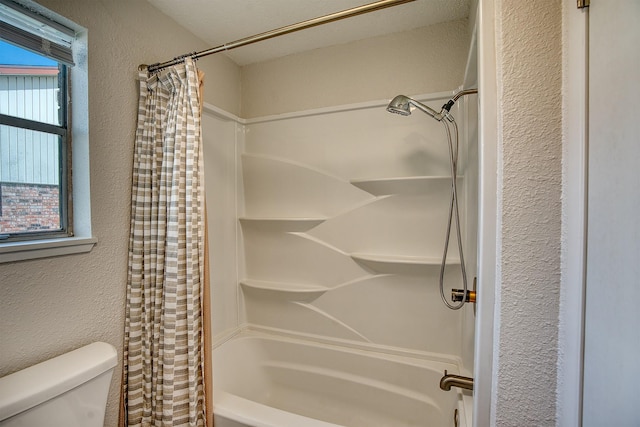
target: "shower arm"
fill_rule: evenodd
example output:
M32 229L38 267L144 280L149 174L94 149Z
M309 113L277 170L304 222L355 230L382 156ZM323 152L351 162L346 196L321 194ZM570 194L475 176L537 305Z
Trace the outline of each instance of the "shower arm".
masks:
M460 97L471 94L477 94L479 90L475 89L465 89L458 92L445 104L443 106L439 114L440 116L445 117L451 122L451 118L449 114L451 108Z

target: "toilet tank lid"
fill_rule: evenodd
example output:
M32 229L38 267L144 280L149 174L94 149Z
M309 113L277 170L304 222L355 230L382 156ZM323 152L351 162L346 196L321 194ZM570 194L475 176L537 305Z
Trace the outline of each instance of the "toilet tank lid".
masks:
M0 379L0 421L22 412L76 387L115 367L117 363L117 351L112 345L102 342L96 342L6 376Z

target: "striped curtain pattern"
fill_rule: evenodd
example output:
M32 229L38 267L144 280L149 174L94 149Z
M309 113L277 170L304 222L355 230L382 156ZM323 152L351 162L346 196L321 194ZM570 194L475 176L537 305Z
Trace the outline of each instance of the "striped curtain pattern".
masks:
M185 62L150 76L145 70L139 74L140 89L138 119L134 152L130 239L124 347L123 392L127 426L205 426L203 323L202 305L204 257L204 203L199 86L197 70L193 61L187 57Z

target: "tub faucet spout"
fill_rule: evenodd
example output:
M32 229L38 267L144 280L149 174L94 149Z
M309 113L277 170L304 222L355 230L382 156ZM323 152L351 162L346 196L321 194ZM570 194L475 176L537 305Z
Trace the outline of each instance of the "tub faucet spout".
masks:
M455 375L448 374L445 369L443 376L440 381L440 389L447 391L451 390L451 387L457 387L469 390L473 390L474 382L473 378Z

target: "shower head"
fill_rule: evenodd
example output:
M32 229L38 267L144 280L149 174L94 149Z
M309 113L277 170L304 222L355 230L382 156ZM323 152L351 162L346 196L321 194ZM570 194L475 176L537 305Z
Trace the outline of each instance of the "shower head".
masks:
M394 98L390 102L387 107L387 111L393 113L402 115L407 116L411 114L409 103L409 98L403 95L399 95Z
M435 119L439 121L443 120L444 115L435 111L429 107L415 100L404 95L398 95L389 103L387 107L387 111L405 116L411 115L411 111L410 107L413 106L424 112Z

